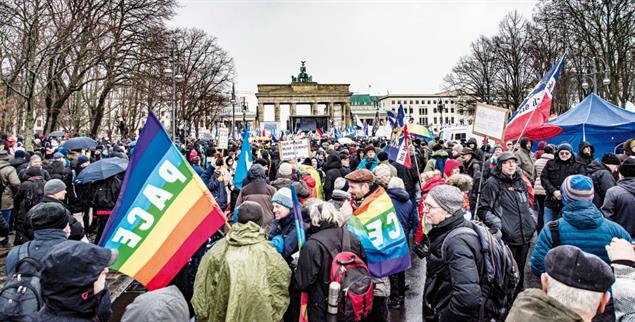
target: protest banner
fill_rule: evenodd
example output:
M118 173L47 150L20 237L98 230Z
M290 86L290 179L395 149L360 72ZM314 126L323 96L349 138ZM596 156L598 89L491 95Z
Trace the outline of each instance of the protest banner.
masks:
M498 140L503 140L505 131L505 127L507 123L509 111L498 107L481 103L477 103L472 132L477 135L484 136Z
M228 148L229 130L226 128L219 128L218 131L218 136L219 134L218 141L218 148L224 150Z
M279 141L279 150L280 160L285 161L291 160L295 160L309 157L309 138L305 139L299 139L283 141Z

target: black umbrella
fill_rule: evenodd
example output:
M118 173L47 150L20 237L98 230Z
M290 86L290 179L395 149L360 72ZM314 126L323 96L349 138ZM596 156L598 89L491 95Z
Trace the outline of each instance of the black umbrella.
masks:
M94 148L97 146L97 142L91 138L87 137L76 137L70 139L62 144L62 147L64 147L69 150L74 150L89 149Z
M85 183L89 183L97 181L106 179L118 174L126 171L128 164L128 160L120 158L114 157L100 160L90 164L84 169L80 173L74 181L81 184Z

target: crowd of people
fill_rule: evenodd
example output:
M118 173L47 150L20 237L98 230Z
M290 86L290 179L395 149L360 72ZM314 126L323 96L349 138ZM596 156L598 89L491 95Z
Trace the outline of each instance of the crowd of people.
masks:
M627 321L635 318L635 252L631 241L635 233L635 138L624 142L624 154L607 153L596 157L593 145L583 141L576 152L569 143L554 145L522 138L504 145L476 141L413 140L410 148L411 168L393 160L389 141L363 137L343 145L336 139L312 135L308 159L281 161L277 144L262 140L251 143L252 164L243 180L236 186L241 141L231 142L227 150L216 149L213 142L198 141L178 146L225 213L229 224L211 236L176 277L172 286L141 295L125 310L124 321L186 321L195 316L197 321L298 321L301 317L313 321L333 320L329 305L333 260L340 252L350 252L366 263L368 248L347 229L347 223L368 197L379 191L388 194L402 232L406 234L411 255L425 261L425 272L416 272L425 280L420 321ZM98 240L120 192L122 174L87 184L78 184L74 179L88 164L105 157L129 158L134 151L125 144L102 142L91 151L67 151L54 140L38 139L32 151L27 151L21 138L7 137L0 149L1 207L0 244L12 248L6 259L6 276L14 276L26 256L41 263L41 293L43 304L35 315L37 321L107 320L111 313L110 300L104 277L118 253L89 243ZM389 321L389 310L404 309L407 283L404 271L388 276L372 276L372 307L356 317L365 321ZM511 255L517 276L509 295L487 283L488 266L487 249L493 247L499 239ZM525 288L525 267L541 279L542 288ZM301 205L299 227L295 199ZM306 232L306 240L299 239L298 228ZM482 230L491 240L485 247ZM476 234L458 233L466 230L477 230Z

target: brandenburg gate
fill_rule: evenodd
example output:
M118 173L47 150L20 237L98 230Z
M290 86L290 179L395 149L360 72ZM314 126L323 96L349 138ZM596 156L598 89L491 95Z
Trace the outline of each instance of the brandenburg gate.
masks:
M350 84L320 84L312 81L312 76L308 75L306 71L305 61L301 61L300 74L291 77L293 81L289 84L259 84L256 96L258 100L257 113L258 128L261 123L267 121L265 118L265 106L269 107L273 106L274 119L268 121L274 121L281 125L286 124L290 117L315 116L328 116L330 120L329 125L341 128L347 127L351 125L351 121L350 98L352 94L349 90ZM307 108L303 113L299 113L298 109L299 105L306 105L310 106L310 114ZM289 108L287 115L281 119L281 108L284 106Z

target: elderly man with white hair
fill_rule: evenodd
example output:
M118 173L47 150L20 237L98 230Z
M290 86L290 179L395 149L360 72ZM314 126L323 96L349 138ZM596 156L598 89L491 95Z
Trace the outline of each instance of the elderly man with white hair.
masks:
M551 249L545 257L545 264L546 272L541 275L542 289L528 289L520 293L511 309L506 321L530 321L587 322L592 321L595 315L603 312L610 299L609 289L615 281L613 270L598 256L583 252L579 247L564 245Z

